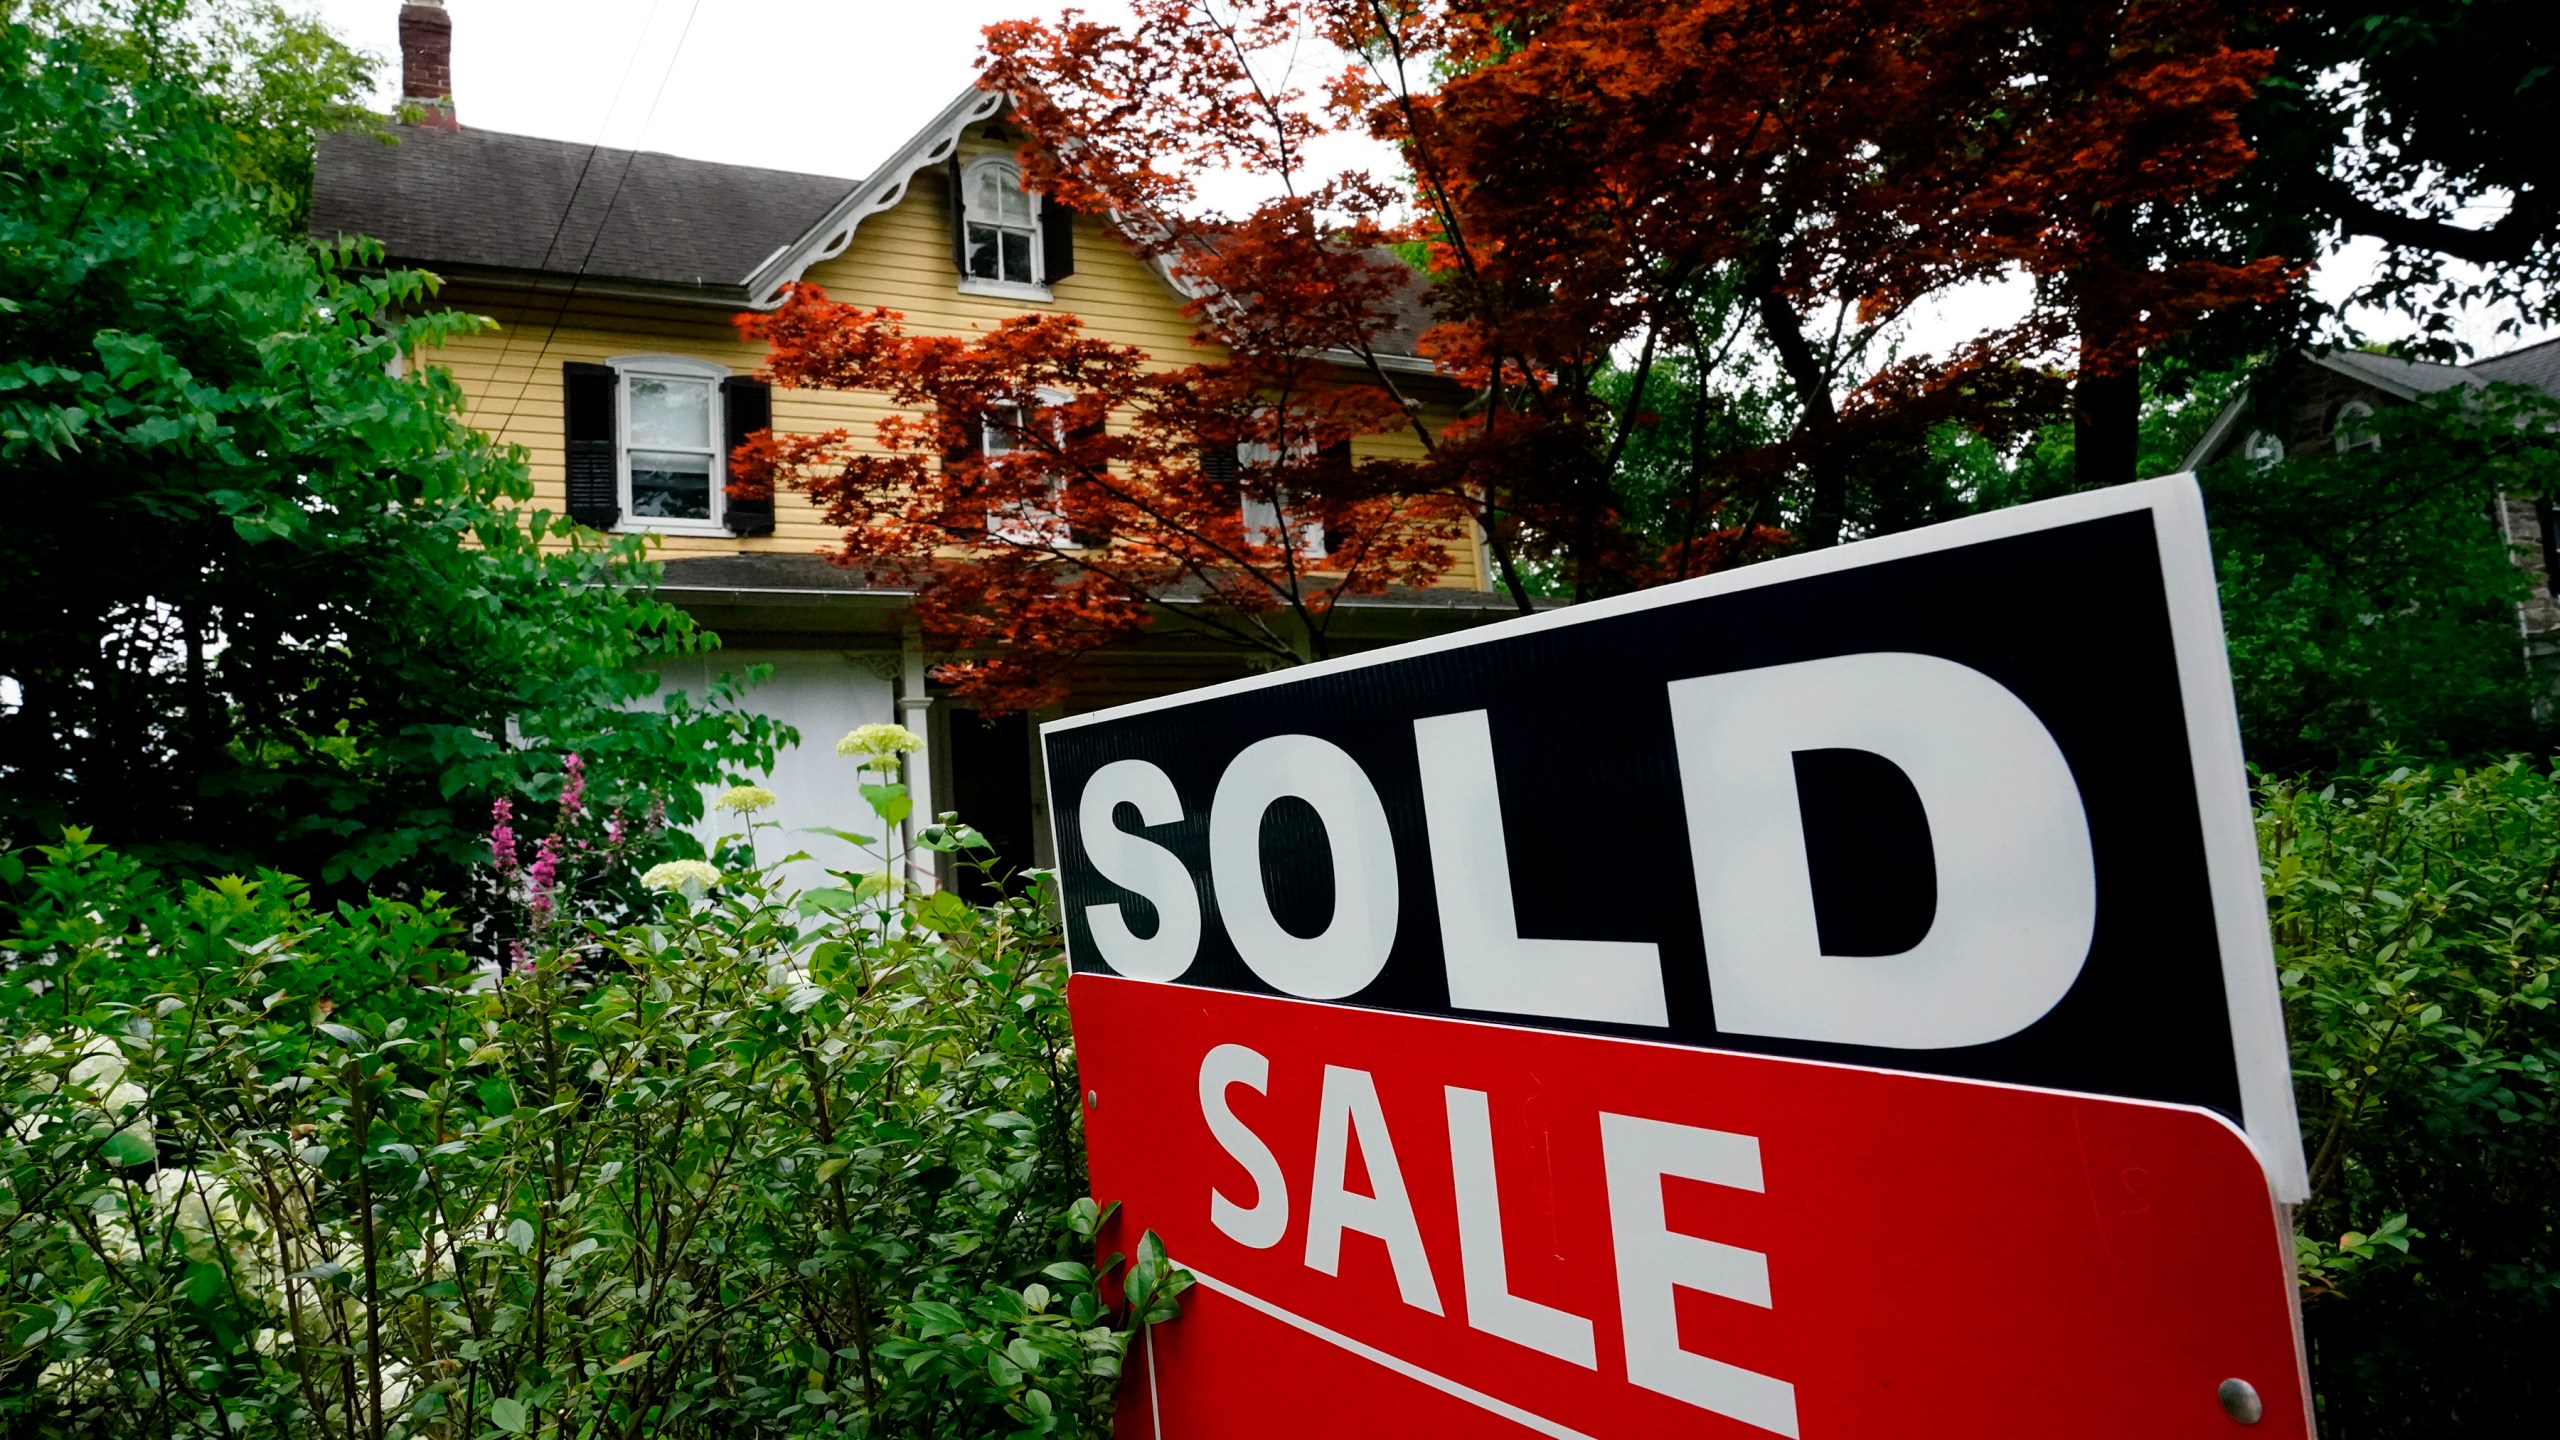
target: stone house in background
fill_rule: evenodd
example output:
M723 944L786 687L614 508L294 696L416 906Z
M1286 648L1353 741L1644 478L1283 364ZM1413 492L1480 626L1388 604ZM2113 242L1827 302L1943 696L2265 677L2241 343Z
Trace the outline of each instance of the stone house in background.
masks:
M2182 462L2185 471L2235 456L2271 463L2284 457L2378 445L2380 439L2358 429L2357 420L2436 392L2492 383L2520 384L2560 399L2560 339L2524 347L2466 365L2431 363L2344 349L2302 351L2298 371L2283 391L2291 408L2275 413L2246 388L2223 410ZM2528 663L2560 689L2560 598L2554 598L2554 580L2560 576L2560 508L2553 499L2501 496L2493 518L2531 582L2531 591L2518 607L2518 629Z
M857 724L897 719L928 739L907 775L920 818L955 809L984 831L1013 865L1049 864L1034 716L984 717L955 707L936 683L904 589L877 587L820 554L838 538L800 493L744 506L723 493L728 452L752 430L868 432L887 409L876 397L773 389L753 377L764 355L738 338L732 316L779 305L785 285L805 278L840 300L901 310L914 330L964 334L1029 310L1071 310L1091 333L1184 364L1201 358L1173 278L1140 257L1103 218L1070 213L1022 190L1003 97L971 88L941 108L869 176L855 181L473 130L460 126L450 95L450 19L439 4L409 3L401 11L406 123L390 133L328 135L318 148L310 230L321 239L360 234L382 242L391 263L441 275L440 304L492 317L498 327L414 358L453 375L478 429L529 451L537 505L606 531L651 534L667 570L663 594L722 637L725 648L669 685L699 691L714 671L773 666L753 703L802 733L770 777L784 827L857 827L866 818L852 764L833 755L834 739ZM1423 637L1514 613L1489 587L1481 540L1461 546L1439 587L1345 600L1332 635L1353 648ZM1075 678L1069 713L1185 689L1245 674L1246 655L1163 622L1144 640L1096 656ZM1451 414L1462 397L1414 347L1428 317L1417 299L1385 365L1430 409ZM1419 453L1409 434L1360 438L1357 454ZM840 843L809 835L812 852Z

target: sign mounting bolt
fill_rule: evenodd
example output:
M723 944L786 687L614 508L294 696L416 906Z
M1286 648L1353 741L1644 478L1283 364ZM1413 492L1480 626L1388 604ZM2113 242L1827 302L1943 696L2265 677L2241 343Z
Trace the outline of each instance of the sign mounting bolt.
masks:
M2254 1387L2243 1379L2231 1378L2223 1381L2218 1388L2218 1398L2222 1408L2231 1419L2242 1424L2256 1424L2262 1419L2264 1412L2263 1402Z

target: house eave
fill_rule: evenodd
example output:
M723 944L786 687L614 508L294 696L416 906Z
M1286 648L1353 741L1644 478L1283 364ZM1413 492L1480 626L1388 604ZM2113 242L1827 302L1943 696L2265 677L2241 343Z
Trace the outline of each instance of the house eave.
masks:
M1437 376L1443 373L1435 362L1425 357L1373 352L1369 355L1344 347L1335 347L1318 352L1321 358L1357 370L1367 369L1373 357L1378 368L1389 373L1414 376Z
M732 313L746 306L746 291L742 286L707 282L691 284L477 266L441 265L392 257L391 265L427 271L449 285L467 285L565 298L575 296L641 300L680 305L709 307Z

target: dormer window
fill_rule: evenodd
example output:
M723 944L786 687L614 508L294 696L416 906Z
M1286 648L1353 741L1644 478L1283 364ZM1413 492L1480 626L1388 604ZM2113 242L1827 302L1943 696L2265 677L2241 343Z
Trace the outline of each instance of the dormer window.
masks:
M961 293L1045 301L1053 300L1052 285L1074 272L1074 213L1050 198L1024 190L1021 167L1008 156L988 155L963 164L955 157L948 172L954 203L951 215L953 249Z
M992 159L979 161L964 174L967 271L969 278L1027 285L1039 284L1037 197L1023 190L1018 169L1010 162Z

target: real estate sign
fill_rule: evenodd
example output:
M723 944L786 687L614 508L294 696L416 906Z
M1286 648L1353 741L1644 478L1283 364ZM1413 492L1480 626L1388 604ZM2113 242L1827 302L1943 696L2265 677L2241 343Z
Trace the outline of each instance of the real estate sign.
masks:
M2049 502L1048 725L1044 737L1096 1196L1121 1202L1122 1245L1152 1228L1201 1283L1134 1373L1123 1433L1175 1437L1306 1433L1794 1436L2308 1433L2281 1203L2300 1197L2304 1173L2202 508L2192 482L2176 478Z

